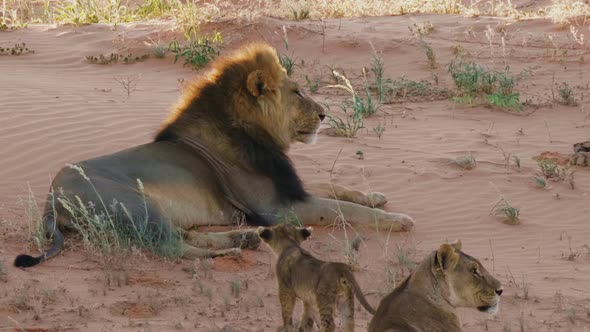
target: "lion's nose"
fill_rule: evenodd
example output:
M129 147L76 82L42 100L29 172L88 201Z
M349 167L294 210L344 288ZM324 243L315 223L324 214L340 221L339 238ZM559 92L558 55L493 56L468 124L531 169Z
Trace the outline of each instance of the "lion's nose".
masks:
M321 113L319 115L320 121L323 121L325 118L326 117L325 114Z
M503 289L501 287L500 289L498 289L494 292L499 296L503 293Z

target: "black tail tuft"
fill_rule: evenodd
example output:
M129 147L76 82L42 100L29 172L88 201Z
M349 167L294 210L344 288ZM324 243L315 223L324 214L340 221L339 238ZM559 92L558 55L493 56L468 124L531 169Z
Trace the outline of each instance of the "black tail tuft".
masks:
M38 264L43 260L43 256L35 257L33 257L29 255L22 254L22 255L17 256L14 262L14 266L19 267L31 267Z

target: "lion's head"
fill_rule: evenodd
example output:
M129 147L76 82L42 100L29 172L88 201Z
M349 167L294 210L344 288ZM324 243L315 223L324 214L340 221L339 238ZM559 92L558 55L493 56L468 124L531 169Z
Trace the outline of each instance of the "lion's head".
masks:
M216 59L211 65L211 69L207 76L194 82L187 90L173 113L165 123L158 136L170 130L176 131L189 130L195 126L195 121L208 117L207 121L217 120L217 130L234 127L244 131L250 136L276 146L282 150L286 150L292 142L314 143L321 122L325 117L324 109L314 101L300 88L299 84L287 76L285 69L281 65L276 50L269 45L262 43L253 43L240 48L230 55Z
M311 227L305 228L300 228L288 223L284 223L269 227L260 227L256 230L259 236L272 250L275 254L279 255L285 249L291 246L300 244L311 236L312 229Z
M435 275L441 276L448 287L448 299L451 304L456 307L463 307L476 308L482 312L495 313L499 310L500 296L503 292L501 283L490 274L477 259L466 254L461 251L461 241L451 244L442 244L437 251L432 264L432 268Z

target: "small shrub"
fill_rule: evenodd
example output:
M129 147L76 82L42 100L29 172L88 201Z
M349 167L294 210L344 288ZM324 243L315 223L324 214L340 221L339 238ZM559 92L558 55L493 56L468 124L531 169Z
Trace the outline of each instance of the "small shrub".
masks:
M239 279L236 279L231 282L231 292L232 296L236 297L236 298L240 296L241 287L241 283Z
M57 4L55 8L56 16L56 20L61 23L66 23L78 25L82 24L101 23L112 23L116 24L125 22L129 22L135 19L134 14L129 8L122 3L122 0L71 0L63 4Z
M396 102L420 100L429 99L427 100L447 99L452 95L451 91L444 88L433 86L432 83L426 80L416 81L408 79L404 76L399 77L401 78L392 81L388 81L385 89L387 94L396 99Z
M515 225L520 223L520 209L513 206L506 200L503 197L492 209L493 213L497 216L503 216L507 224Z
M356 137L358 131L364 127L363 117L362 113L356 111L346 103L339 105L344 115L343 117L328 115L328 125L332 128L336 130L336 135L345 137L350 138Z
M135 11L138 18L144 19L159 18L165 16L171 12L173 8L172 0L144 0L144 3L139 6Z
M312 81L309 77L308 75L305 75L306 84L311 94L318 92L320 84L320 80L318 79Z
M109 55L100 54L96 56L86 56L86 60L94 64L104 65L111 64L115 64L121 62L125 64L130 64L146 60L150 55L146 54L139 56L134 56L130 53L126 55L112 53Z
M181 46L177 40L173 40L169 45L168 50L175 55L175 61L176 63L181 56L185 59L184 65L192 65L194 68L198 69L208 64L212 60L219 56L220 52L219 50L223 47L223 38L221 34L217 32L211 37L198 38L197 40L191 41L189 40L185 45Z
M426 56L429 70L430 69L435 69L439 66L438 65L436 61L436 57L434 51L429 43L425 42L426 41L421 40L422 47Z
M559 97L559 101L558 102L563 105L570 106L576 106L577 102L574 97L574 93L572 88L565 82L562 83L562 84L558 86Z
M167 48L161 45L157 45L159 46L155 46L152 50L152 52L156 58L165 58L167 50Z
M370 93L367 86L366 91L367 96L366 100L356 94L349 80L344 76L334 71L333 74L341 80L341 84L327 86L329 87L342 89L348 92L352 96L352 101L346 101L339 105L340 109L344 114L344 118L336 117L329 115L329 125L336 130L337 135L351 138L356 136L357 132L362 128L364 128L363 118L372 115L380 108L374 104Z
M471 170L475 168L477 163L475 157L470 153L468 153L463 156L456 158L452 161L452 163L462 168L467 170Z
M296 65L296 58L292 57L288 55L279 53L279 60L282 66L286 70L287 74L289 77L292 75L294 68ZM283 36L282 40L286 51L290 50L289 49L289 44L288 39L287 30L285 26L283 26Z
M548 184L546 179L544 177L540 176L535 176L531 178L535 186L542 189L546 189L548 188Z
M380 123L375 128L374 126L373 130L378 137L380 139L385 130L385 126L384 125Z
M504 95L497 93L486 95L486 97L490 105L501 108L506 109L517 111L522 111L522 104L520 101L520 97L519 93L513 93L508 95Z
M305 6L306 7L297 8L291 7L291 9L292 19L296 21L301 21L310 18L310 11L309 7Z
M383 63L381 57L374 51L373 58L371 64L371 70L375 76L375 81L374 85L377 92L378 100L379 102L383 102L387 91L386 83L390 80L384 80L383 75Z
M478 96L483 96L488 104L492 106L515 111L522 111L522 106L519 93L514 91L516 80L511 74L508 66L502 71L488 71L483 67L472 62L466 62L459 56L449 65L448 70L451 74L453 80L459 91L459 97L454 98L455 101L475 105Z
M33 54L36 52L33 50L29 49L26 45L26 43L22 42L24 43L15 43L13 47L0 47L0 55L6 55L17 56L25 54Z

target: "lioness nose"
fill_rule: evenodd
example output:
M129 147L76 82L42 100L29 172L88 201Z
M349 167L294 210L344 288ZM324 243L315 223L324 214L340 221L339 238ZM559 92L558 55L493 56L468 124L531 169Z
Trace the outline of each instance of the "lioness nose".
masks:
M498 296L499 296L503 293L503 289L501 288L499 289L498 289L495 291Z
M326 117L325 114L321 113L319 115L320 121L323 121L325 118Z

